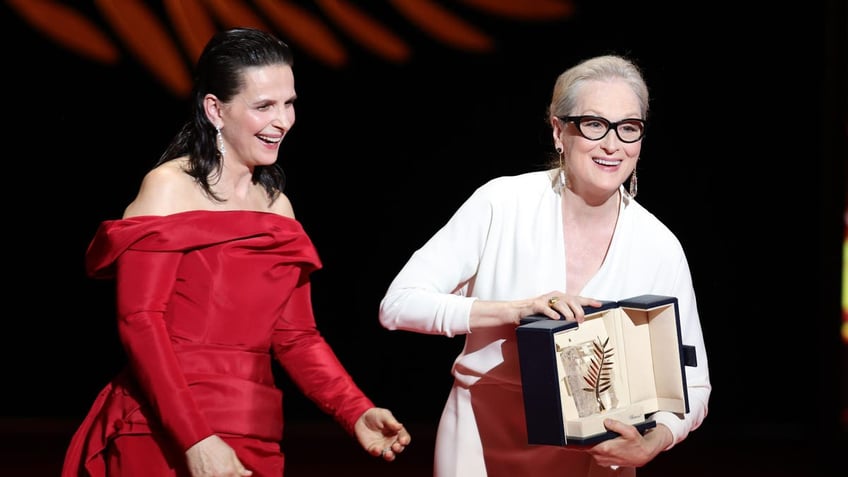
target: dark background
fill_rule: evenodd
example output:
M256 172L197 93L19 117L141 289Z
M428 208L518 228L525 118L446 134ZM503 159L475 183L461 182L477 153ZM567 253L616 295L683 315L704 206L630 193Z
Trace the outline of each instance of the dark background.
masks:
M704 445L717 442L742 449L789 443L818 462L834 459L832 450L845 450L846 350L840 338L840 293L846 174L846 25L848 18L844 1L800 2L759 8L735 2L675 2L661 9L634 2L575 1L573 14L551 20L512 18L476 7L474 2L441 2L442 6L495 40L491 52L469 52L441 42L402 18L389 2L367 2L358 8L406 41L413 55L403 63L390 62L354 40L310 1L301 5L332 29L350 56L343 67L327 65L294 40L298 123L281 147L280 160L288 176L287 192L299 218L317 246L325 267L314 275L314 303L320 329L363 390L425 436L436 423L451 383L450 368L462 340L386 331L377 322L378 300L410 254L441 226L474 189L492 177L542 168L552 146L544 115L556 75L582 58L603 53L628 54L642 66L653 97L639 171L639 201L673 229L686 249L696 288L714 388L707 420L689 439ZM13 423L49 418L77 424L100 389L125 364L113 324L112 283L87 279L83 267L84 251L100 220L119 217L138 185L184 119L187 99L170 91L131 54L108 19L93 4L67 5L98 26L122 53L116 64L104 64L77 54L28 24L9 4L2 5L4 108L3 144L6 179L7 308L2 353L2 412L12 432L25 430ZM289 421L321 422L328 420L281 376ZM165 26L169 22L158 2L148 2Z

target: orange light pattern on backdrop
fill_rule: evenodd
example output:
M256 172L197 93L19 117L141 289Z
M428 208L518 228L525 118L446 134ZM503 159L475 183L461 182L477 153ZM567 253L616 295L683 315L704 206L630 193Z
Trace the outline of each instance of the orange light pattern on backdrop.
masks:
M282 0L237 0L203 2L196 0L163 0L161 12L140 1L97 0L96 10L139 62L147 67L170 92L183 98L190 92L190 65L182 56L186 51L190 58L196 58L216 29L216 24L252 26L268 31L281 33L308 54L335 68L348 66L347 46L319 16L294 2ZM121 60L123 49L86 13L58 0L7 0L9 6L34 28L64 47L92 60L107 64L115 64ZM432 0L391 0L388 4L411 24L440 43L459 50L484 54L495 50L498 44L493 36L452 9ZM413 55L411 44L369 13L367 2L344 0L317 0L315 5L333 23L361 46L389 62L402 64L409 61ZM464 0L465 5L482 12L520 22L561 20L572 16L574 8L571 0L535 0L531 2L516 2L512 0Z

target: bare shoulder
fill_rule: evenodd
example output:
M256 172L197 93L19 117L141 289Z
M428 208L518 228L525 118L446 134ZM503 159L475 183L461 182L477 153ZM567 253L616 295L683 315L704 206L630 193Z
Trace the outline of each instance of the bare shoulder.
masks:
M291 218L295 218L293 207L289 199L285 194L281 192L271 207L270 211L277 214Z
M124 217L147 215L167 215L188 210L190 199L196 191L196 185L192 178L183 169L185 162L178 159L162 164L149 171L143 178L137 195L125 210Z

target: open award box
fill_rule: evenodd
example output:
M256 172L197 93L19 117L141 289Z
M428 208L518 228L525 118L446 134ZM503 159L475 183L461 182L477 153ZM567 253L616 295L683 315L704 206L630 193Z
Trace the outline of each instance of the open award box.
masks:
M524 318L516 329L526 422L529 444L556 445L591 445L619 435L604 428L603 419L610 418L635 426L641 433L655 426L649 415L657 411L668 411L682 415L689 411L688 396L684 366L696 366L694 347L682 345L677 298L658 295L643 295L615 302L604 302L602 307L584 307L585 321L579 324L575 321L552 320L542 314Z

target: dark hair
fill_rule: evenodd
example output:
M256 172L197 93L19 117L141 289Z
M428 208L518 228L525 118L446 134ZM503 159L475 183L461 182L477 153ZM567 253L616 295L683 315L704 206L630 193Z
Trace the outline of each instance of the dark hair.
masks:
M188 156L187 173L195 179L213 200L222 200L211 191L210 176L221 174L222 158L217 148L216 139L217 130L207 117L204 107L204 96L212 93L224 102L228 102L243 89L243 71L250 67L276 65L293 65L292 51L287 44L270 34L257 29L244 27L225 30L215 34L204 47L195 66L192 93L191 115L157 161L156 166L179 157ZM284 188L285 178L282 168L276 163L268 166L257 166L254 170L252 181L262 185L273 202Z

